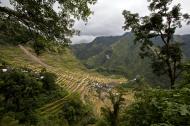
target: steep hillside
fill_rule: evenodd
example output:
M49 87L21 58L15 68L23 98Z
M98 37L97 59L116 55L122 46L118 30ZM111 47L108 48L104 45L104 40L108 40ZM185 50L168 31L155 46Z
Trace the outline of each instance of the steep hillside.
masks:
M164 85L164 84L167 80L163 78L158 78L153 74L151 69L150 62L148 59L142 60L139 56L139 45L137 44L135 45L133 41L134 40L134 36L130 33L126 33L120 37L120 39L114 42L110 42L109 46L103 46L104 47L103 51L99 52L92 56L88 58L82 58L78 55L85 53L88 53L84 47L82 53L79 51L75 50L76 48L80 48L80 45L74 45L73 49L76 56L78 58L89 68L95 69L100 72L106 73L119 74L123 75L129 78L130 79L134 78L138 76L142 76L146 78L146 80L153 84ZM185 35L179 36L181 35L175 35L175 40L183 43L183 47L184 55L185 58L190 58L190 54L189 50L190 46L189 42L190 40L190 35ZM160 39L156 38L154 41L160 44ZM94 41L92 43L85 45L88 46L93 47ZM102 45L104 44L103 39L102 41ZM101 48L102 50L102 47L98 47Z
M106 48L108 47L121 38L121 36L111 36L109 37L98 37L91 43L85 43L74 45L72 47L73 50L75 55L80 59L87 59L95 55L96 55L101 52Z
M63 103L69 96L74 94L77 93L80 95L83 102L87 102L91 104L95 104L94 111L98 113L99 113L101 105L103 104L100 99L96 97L96 89L95 84L102 85L102 86L112 84L110 85L126 82L127 80L123 78L119 78L117 79L103 76L99 74L88 70L74 57L69 49L65 49L65 51L61 54L49 52L44 53L41 55L37 57L34 52L30 47L27 47L20 45L16 47L14 46L1 45L0 48L0 59L3 60L9 64L19 67L27 67L37 71L39 71L43 68L44 68L48 71L56 74L57 76L57 80L56 82L59 86L64 88L69 91L69 95L68 96L48 104L44 106L38 110L39 114L44 115L50 115L57 112L63 107Z
M190 35L181 35L183 36L178 36L182 42L183 44L183 49L185 56L185 57L189 59L190 57Z

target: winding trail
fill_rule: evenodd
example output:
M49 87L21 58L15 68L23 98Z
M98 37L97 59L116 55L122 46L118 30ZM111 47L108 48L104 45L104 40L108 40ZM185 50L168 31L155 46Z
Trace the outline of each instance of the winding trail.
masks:
M94 99L97 99L93 96L94 91L91 91L91 86L93 83L94 82L101 84L107 84L112 83L113 79L100 77L95 76L87 74L82 75L81 73L73 72L69 71L65 71L59 68L56 68L45 63L39 58L33 54L29 51L24 46L20 45L18 45L21 50L26 54L29 59L30 60L46 68L48 71L53 73L57 75L57 79L56 82L60 87L64 87L70 93L64 97L60 99L47 104L40 108L36 110L37 113L42 116L48 116L56 113L59 112L64 105L64 102L69 100L69 97L77 94L78 92L81 96L81 100L85 103L87 103L89 100L90 99L92 103L98 106L98 103L99 105L101 101L99 100L94 101ZM95 105L95 111L99 110L100 108L99 106L97 109ZM118 81L117 79L117 81L115 80L117 83Z
M50 67L50 66L43 62L38 58L31 53L23 46L19 44L20 45L18 45L21 50L29 57L34 61L42 65L42 66L47 68Z
M59 111L63 106L64 102L68 100L69 96L72 96L73 94L74 93L69 93L69 94L62 98L51 103L45 105L37 110L38 114L43 115L47 115L55 113ZM30 59L31 60L39 64L47 69L52 72L56 74L57 76L58 74L58 79L60 80L56 80L60 82L58 83L62 83L62 76L60 76L60 73L56 71L55 72L52 68L54 67L48 65L42 61L37 57L27 50L24 46L20 45L18 45L19 47Z

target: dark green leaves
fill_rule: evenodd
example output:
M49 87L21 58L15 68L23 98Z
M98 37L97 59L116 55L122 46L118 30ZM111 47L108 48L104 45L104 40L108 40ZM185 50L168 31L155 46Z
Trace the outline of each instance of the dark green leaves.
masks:
M172 8L172 9L171 13L173 18L177 20L179 20L180 16L181 18L181 12L180 14L181 9L181 5L179 4L175 6Z
M181 12L181 8L180 4L175 5L172 7L171 5L173 1L174 0L147 0L150 4L148 8L149 8L151 12L149 16L141 17L138 16L138 14L133 14L132 15L130 11L123 11L123 14L125 18L125 26L123 27L125 30L130 29L135 35L135 43L137 42L141 43L141 48L140 46L141 51L140 55L142 58L147 57L151 58L152 59L152 63L153 71L157 74L161 75L162 74L166 74L168 77L171 83L171 87L174 85L179 73L181 71L179 66L181 66L182 52L180 46L181 45L174 41L173 37L177 28L181 28L182 26L182 21L186 21L190 18L188 14L182 14ZM162 43L153 42L156 37L159 37L162 41Z
M42 36L47 39L47 38L50 39L65 43L69 42L69 37L73 35L76 32L72 28L74 24L74 20L75 18L85 20L87 20L87 18L92 12L90 11L89 4L93 4L97 1L95 0L49 0L45 1L41 0L10 0L11 5L15 8L14 9L1 6L0 5L1 18L8 20L8 18L14 19L14 22L20 22L19 26L20 25L25 26L28 30L34 33L36 33ZM56 3L59 7L58 8L54 9L54 7Z
M123 13L124 16L126 20L125 19L125 23L126 25L122 27L126 30L128 30L132 25L133 27L132 31L133 29L134 31L136 27L138 27L139 20L139 16L136 12L136 14L133 14L129 11L124 10Z
M162 10L159 12L167 11L169 9L168 6L169 5L171 4L172 0L146 0L151 3L150 4L148 8L152 11L157 11Z
M125 122L124 120L126 126L130 125L131 126L186 126L190 125L190 103L188 99L190 98L188 94L190 93L190 90L187 88L183 88L181 89L172 90L154 89L149 89L142 92L136 95L137 98L135 103L130 106L126 111L124 118Z
M156 13L152 15L150 19L150 22L153 28L156 27L162 26L163 20L163 19L162 15Z
M66 92L60 89L60 87L58 91L58 87L55 83L55 75L51 73L44 72L38 73L34 72L29 69L25 68L13 68L10 66L2 66L0 70L0 126L2 122L6 124L7 126L10 122L6 122L6 119L10 119L9 120L14 122L14 123L18 121L20 125L21 124L36 125L38 120L35 110L42 105L53 100L56 100L66 94ZM6 68L7 70L6 72L2 72L2 68Z

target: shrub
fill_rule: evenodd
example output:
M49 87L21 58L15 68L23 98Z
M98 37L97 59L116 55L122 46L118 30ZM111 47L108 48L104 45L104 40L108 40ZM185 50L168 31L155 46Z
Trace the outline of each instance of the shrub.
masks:
M25 68L13 68L10 66L3 66L8 68L6 72L3 72L0 68L0 119L4 124L8 118L8 120L16 119L21 124L33 125L37 124L38 118L35 110L45 104L53 100L57 100L59 98L63 97L66 93L64 90L60 89L56 86L55 81L56 78L54 74L43 71L42 73L37 73L32 71L32 70ZM8 114L8 117L4 116ZM12 116L9 118L10 114Z
M190 89L185 87L184 88L171 90L155 89L148 89L136 94L136 101L126 110L125 115L123 119L124 123L125 126L176 126L186 126L190 125L190 94Z
M59 117L63 120L66 120L68 122L69 126L84 126L88 124L94 124L95 122L95 118L92 112L90 107L88 105L84 105L82 101L81 101L79 96L77 95L70 97L69 101L65 103L63 109L62 107L62 111L59 113Z

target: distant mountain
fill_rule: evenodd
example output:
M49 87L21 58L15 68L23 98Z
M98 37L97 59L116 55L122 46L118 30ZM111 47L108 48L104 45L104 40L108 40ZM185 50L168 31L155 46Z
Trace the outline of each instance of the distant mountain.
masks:
M85 60L96 55L101 52L104 51L105 48L110 47L113 43L118 41L121 37L122 36L112 36L106 37L102 36L104 37L99 37L95 38L95 40L94 41L90 43L86 43L76 44L72 46L73 51L77 58L82 59L80 60Z
M181 41L183 44L182 48L183 47L184 56L189 59L190 57L190 33L189 35L186 35L176 36L181 39L178 41Z
M100 37L96 38L93 42L86 44L77 44L72 46L72 49L76 57L81 60L86 67L92 69L94 69L102 73L118 74L123 75L130 79L134 78L137 76L141 76L145 77L148 82L151 83L158 85L164 85L164 87L166 82L167 84L167 80L163 77L157 78L152 72L149 59L141 59L139 55L138 55L140 51L139 47L140 45L138 44L134 45L134 37L132 33L125 33L124 35L120 36ZM175 40L183 43L182 47L184 52L184 57L186 58L190 58L190 35L175 35ZM161 44L159 38L155 38L155 42L159 44Z

